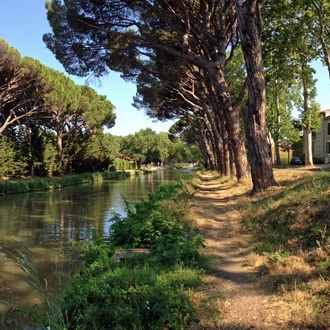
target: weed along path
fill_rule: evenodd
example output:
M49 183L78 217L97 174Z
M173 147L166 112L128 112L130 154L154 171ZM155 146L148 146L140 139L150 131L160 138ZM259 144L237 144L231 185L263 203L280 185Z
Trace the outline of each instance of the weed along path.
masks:
M272 296L260 283L257 272L247 261L252 249L249 237L242 230L240 215L235 204L238 200L235 196L235 188L242 195L241 189L245 189L247 194L253 187L248 185L239 186L232 180L225 181L214 173L208 172L203 172L197 181L196 185L198 190L193 208L194 215L202 235L206 240L206 247L203 253L210 258L210 269L207 270L203 286L198 298L201 314L196 324L192 325L191 329L217 329L230 330L237 329L241 330L250 329L290 329L284 327L276 315L272 315L269 309L272 304Z

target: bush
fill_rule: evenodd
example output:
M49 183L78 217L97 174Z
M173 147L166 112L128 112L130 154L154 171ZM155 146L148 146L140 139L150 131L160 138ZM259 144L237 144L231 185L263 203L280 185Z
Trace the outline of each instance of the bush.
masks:
M67 329L177 329L183 329L192 315L194 311L187 294L187 288L200 285L200 275L195 271L187 270L179 266L170 270L155 264L150 258L142 260L138 258L129 260L121 264L111 259L112 248L98 239L98 243L88 243L84 257L86 264L83 272L75 277L70 287L65 293L66 298L63 307L63 314L68 316Z
M203 245L204 241L200 235L198 228L189 221L184 220L189 196L184 192L179 192L179 188L183 186L183 182L174 182L169 184L160 186L154 193L149 196L149 200L136 205L136 209L127 204L128 217L124 218L120 217L118 214L113 217L110 232L110 243L118 247L128 248L151 248L154 253L155 258L161 263L170 265L182 262L185 264L193 263L198 257L198 251ZM163 205L163 200L174 200L171 205Z
M5 138L6 137L1 137L0 140L0 178L7 176L19 176L25 173L27 168L27 163L23 160L21 158L19 154L15 149L12 143Z
M117 159L114 162L113 167L114 165L115 169L119 171L124 170L129 170L134 169L134 165L130 161Z
M186 218L188 201L190 196L182 190L183 182L174 182L167 185L160 186L154 193L150 194L149 199L133 207L127 203L128 216L124 218L114 214L110 238L110 244L106 244L95 232L93 242L85 243L83 258L85 265L81 273L76 275L68 289L64 293L66 298L62 310L62 314L67 316L66 328L71 329L156 329L170 329L177 330L185 328L194 313L194 309L189 298L189 290L201 284L200 273L196 266L199 259L199 251L205 240L200 236L196 227ZM151 254L124 259L119 263L111 258L115 250L123 247L147 247L151 248Z

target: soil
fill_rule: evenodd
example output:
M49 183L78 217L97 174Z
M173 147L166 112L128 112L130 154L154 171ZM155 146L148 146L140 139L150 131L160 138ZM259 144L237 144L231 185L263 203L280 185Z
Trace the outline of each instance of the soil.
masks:
M200 292L199 303L203 311L196 323L190 329L212 329L235 330L256 329L260 330L279 329L291 329L281 323L272 307L272 294L262 282L256 269L250 267L247 258L251 251L251 240L242 228L240 214L237 210L237 199L227 192L235 183L234 179L224 183L219 181L215 173L204 172L199 179L199 187L192 211L202 235L206 240L206 247L203 253L210 258L210 269L207 269L204 283Z

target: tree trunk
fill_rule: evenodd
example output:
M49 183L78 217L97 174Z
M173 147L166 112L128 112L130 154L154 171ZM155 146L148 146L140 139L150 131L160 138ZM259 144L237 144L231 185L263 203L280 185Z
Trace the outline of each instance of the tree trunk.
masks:
M261 17L260 13L261 7L263 1L253 0L235 0L238 20L238 26L242 42L242 47L244 55L248 78L249 78L248 88L249 92L249 99L248 104L244 107L243 113L248 149L250 161L253 186L253 192L263 191L271 186L277 185L273 174L272 163L269 147L267 142L266 121L266 104L265 81L263 73L263 67L260 43L261 29Z
M61 176L63 173L63 155L62 138L62 134L59 132L57 132L57 142L58 160L58 171Z
M305 160L305 165L308 166L314 166L312 152L312 133L307 127L303 132L304 136L304 140Z
M204 140L205 150L208 156L208 164L209 166L211 171L215 171L216 169L215 161L214 157L214 153L212 151L212 147L210 145L210 141L206 138L208 137L204 136Z
M234 163L235 168L231 167L231 165L230 160L231 162L230 146L229 141L228 134L225 128L225 120L223 116L219 117L220 116L216 116L215 121L216 119L216 126L217 126L221 136L222 142L222 154L223 158L222 169L222 174L226 176L232 175L236 175L236 168ZM246 157L246 152L245 155Z
M218 98L217 107L215 110L215 115L222 119L221 128L223 128L222 137L226 137L230 146L230 151L232 151L232 159L235 163L237 180L239 181L250 176L244 140L240 125L239 113L233 106L230 92L224 78L224 75L222 71L210 65L208 69L214 87L216 91L215 92ZM225 163L226 165L226 172L230 173L230 158L228 153L229 149L227 151Z
M275 145L276 161L276 165L281 166L282 164L282 162L280 153L280 149L279 142L277 141L275 141Z
M308 166L313 166L312 145L312 133L310 129L311 125L311 119L310 117L311 115L309 111L310 105L310 93L309 91L307 78L303 75L302 80L303 80L303 84L304 106L304 113L308 115L306 116L305 121L305 127L303 132L304 140L305 161L305 165ZM304 71L306 66L304 62L303 65L302 71Z
M233 153L232 158L235 163L237 180L239 181L250 176L245 145L243 135L240 124L239 112L237 108L234 108L232 101L232 96L229 91L228 85L225 76L224 71L220 64L216 65L213 63L209 63L204 67L207 70L210 81L210 94L213 98L212 104L214 108L214 115L221 119L221 134L223 138L226 137L228 141L228 146L230 143L230 150ZM226 167L226 172L230 174L230 164L229 149L227 149L225 156L227 157L225 161Z
M241 179L248 178L250 174L248 167L248 163L244 141L242 132L240 127L239 118L238 114L236 114L232 106L225 110L226 128L230 140L232 153L232 159L235 163L237 180L240 181Z
M209 139L212 143L213 147L213 153L215 157L214 160L214 169L218 171L220 175L221 173L222 175L223 161L223 146L221 137L219 133L215 124L214 119L208 110L206 109L204 112L204 122L208 133Z

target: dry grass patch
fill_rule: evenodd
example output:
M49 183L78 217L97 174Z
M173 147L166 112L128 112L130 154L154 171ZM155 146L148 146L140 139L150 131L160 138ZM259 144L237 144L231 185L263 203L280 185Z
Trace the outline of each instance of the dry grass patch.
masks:
M306 171L276 170L275 175L279 187L273 187L265 192L252 196L242 196L239 201L242 220L246 229L253 236L254 251L247 256L247 264L259 271L260 275L259 279L269 291L277 294L272 307L269 312L279 315L282 323L298 329L330 329L330 317L328 311L330 303L330 237L328 229L330 225L330 173L318 173Z
M273 305L273 312L278 314L282 322L287 324L296 329L329 329L330 320L328 295L329 285L328 281L321 278L319 279L309 281L304 287L295 281L290 287L282 285L280 289L280 294Z
M206 218L198 218L198 223L206 234L209 246L205 252L211 254L211 266L214 270L221 265L221 260L226 259L226 264L232 264L229 256L234 250L236 256L242 255L244 261L239 264L248 270L240 269L241 274L252 270L254 280L266 295L267 307L263 307L263 314L256 315L256 322L248 320L249 306L245 306L247 315L236 315L241 323L232 328L227 325L235 321L235 298L224 299L221 286L217 285L222 277L210 276L205 277L205 292L201 293L198 304L201 318L199 329L246 329L253 323L255 328L268 329L258 318L262 317L264 321L273 325L269 329L330 329L330 320L328 311L330 303L330 236L328 230L330 226L330 172L315 172L299 169L275 169L274 174L278 185L258 194L251 195L252 185L250 180L238 183L235 179L219 177L211 173L205 173L195 181L194 186L198 188L198 215ZM229 238L228 245L221 245L219 231L225 232L225 239ZM223 248L228 249L228 255L222 254ZM239 292L245 291L243 286Z
M196 292L190 295L190 299L197 310L196 318L197 324L191 324L190 329L204 329L214 329L214 326L220 326L222 321L227 314L230 313L231 305L229 301L225 299L223 295L215 289L213 293L208 291L206 295L204 291L197 293Z

